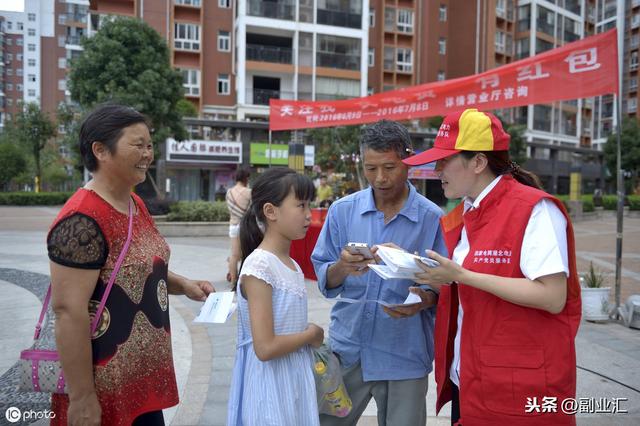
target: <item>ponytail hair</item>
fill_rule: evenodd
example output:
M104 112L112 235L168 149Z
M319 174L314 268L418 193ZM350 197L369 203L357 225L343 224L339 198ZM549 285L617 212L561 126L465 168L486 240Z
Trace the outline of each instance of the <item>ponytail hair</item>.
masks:
M470 159L477 154L480 153L484 154L488 160L488 166L492 173L497 176L507 174L509 174L520 183L537 189L544 190L542 183L537 175L524 169L516 163L510 160L509 151L461 151L461 155L466 159Z
M251 192L251 203L241 221L239 235L242 259L243 262L261 243L264 237L267 222L263 210L264 204L269 203L279 207L292 190L298 200L311 201L315 199L315 188L310 178L300 174L289 168L281 167L270 168L258 177L253 184Z

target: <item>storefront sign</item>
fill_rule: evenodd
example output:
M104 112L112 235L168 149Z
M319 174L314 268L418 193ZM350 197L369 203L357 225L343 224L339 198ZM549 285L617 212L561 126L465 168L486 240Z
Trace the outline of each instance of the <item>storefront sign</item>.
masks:
M288 165L289 147L287 144L271 144L271 148L268 143L251 143L250 148L250 163L256 165L266 165L270 164L275 165ZM269 157L271 157L271 162L269 161Z
M242 164L242 143L238 142L198 140L187 140L178 142L170 137L167 141L167 161L173 161L197 163L217 163Z
M315 165L315 146L311 145L305 145L305 151L304 166L308 166L311 167Z

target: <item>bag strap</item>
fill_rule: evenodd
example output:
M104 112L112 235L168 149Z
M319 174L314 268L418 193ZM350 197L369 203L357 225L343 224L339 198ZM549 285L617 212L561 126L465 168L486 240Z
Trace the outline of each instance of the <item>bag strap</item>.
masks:
M129 222L127 239L122 249L114 267L106 288L91 325L91 336L93 335L105 306L109 294L126 255L132 238L133 218L133 203L130 199L129 204ZM42 327L42 323L49 305L51 296L51 283L50 283L46 293L39 319L35 329L34 340L38 340L39 338Z

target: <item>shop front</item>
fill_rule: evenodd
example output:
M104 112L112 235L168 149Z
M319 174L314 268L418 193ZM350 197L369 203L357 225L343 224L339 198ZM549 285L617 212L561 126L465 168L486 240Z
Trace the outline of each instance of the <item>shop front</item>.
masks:
M168 198L179 201L190 201L203 200L208 201L223 200L227 189L234 185L233 177L237 168L242 162L242 142L199 140L191 140L179 141L169 138L166 143L166 189Z

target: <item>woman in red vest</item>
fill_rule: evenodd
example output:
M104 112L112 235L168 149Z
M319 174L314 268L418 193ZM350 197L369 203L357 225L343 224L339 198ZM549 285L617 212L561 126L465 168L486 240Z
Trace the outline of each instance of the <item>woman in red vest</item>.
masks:
M508 150L510 138L497 118L491 114L469 109L446 117L439 131L433 148L403 161L411 166L437 161L436 166L447 199L464 198L441 222L451 260L429 251L428 255L441 263L435 269L419 264L425 272L417 274L418 282L431 286L440 293L437 311L435 341L435 372L437 384L437 412L448 401L452 400L452 424L474 425L576 425L571 410L576 384L575 338L580 320L580 290L576 268L573 230L567 213L561 202L541 190L538 178L509 160Z

